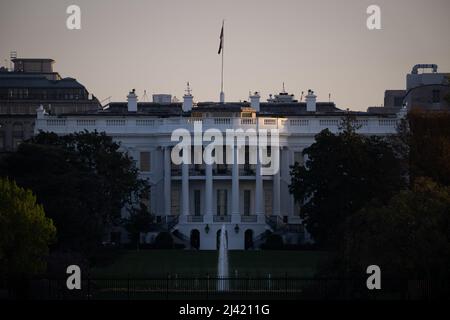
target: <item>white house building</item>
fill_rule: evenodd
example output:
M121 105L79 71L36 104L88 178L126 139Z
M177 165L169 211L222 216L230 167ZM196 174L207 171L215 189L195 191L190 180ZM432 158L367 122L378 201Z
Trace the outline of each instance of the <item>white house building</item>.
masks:
M147 200L151 212L156 215L161 228L171 232L177 240L200 249L216 249L219 229L225 224L227 231L229 249L245 249L256 247L262 242L269 231L281 234L286 243L301 243L310 239L304 230L300 216L300 209L289 192L290 168L295 162L303 163L302 150L314 142L314 136L326 128L336 132L343 116L348 112L337 108L333 102L316 102L316 96L309 90L304 102L285 92L272 96L265 102L261 102L259 93L250 94L250 102L229 103L195 102L189 89L181 102L173 102L167 95L160 99L157 95L153 102L138 103L134 90L127 95L128 102L110 103L104 110L73 114L51 115L39 107L35 131L50 131L62 135L85 130L105 132L121 143L121 147L135 159L141 175L151 183L151 190ZM171 158L172 149L178 142L170 140L174 130L182 128L192 132L195 124L202 124L202 130L217 129L223 132L227 129L254 129L257 133L263 130L277 129L279 134L279 158L280 168L272 175L261 175L261 162L240 164L187 164L175 165ZM383 135L395 133L400 114L383 112L352 112L360 125L360 133L372 135ZM225 146L224 152L243 155L247 158L248 148L235 146ZM146 240L151 241L151 232ZM127 238L123 233L122 240Z

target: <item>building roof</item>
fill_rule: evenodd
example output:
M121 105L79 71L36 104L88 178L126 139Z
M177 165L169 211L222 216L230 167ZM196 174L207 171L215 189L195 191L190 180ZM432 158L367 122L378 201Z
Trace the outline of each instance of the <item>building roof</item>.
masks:
M308 112L306 109L306 102L273 103L268 103L260 103L260 115L273 116L280 116L278 115L287 116L297 116L315 114L323 114L334 115L332 114L341 115L345 110L338 109L333 102L316 102L316 112Z
M132 114L138 116L155 116L159 117L182 116L189 116L191 112L182 112L182 102L163 103L147 102L140 102L137 104L138 112L128 112L127 107L127 102L110 102L104 109L96 111L90 111L79 115L98 115L121 116ZM337 108L333 102L319 102L316 104L317 112L306 112L306 102L278 103L271 103L267 102L260 104L260 116L274 117L295 116L314 116L318 115L331 116L341 116L348 111ZM244 112L252 110L249 102L232 102L228 103L208 102L200 102L192 108L192 112ZM352 114L362 116L395 114L399 109L385 108L375 108L367 112L359 111L350 111Z
M150 102L139 102L138 105L138 111L133 113L135 114L148 115L165 117L172 116L178 116L182 114L182 103L179 102L175 103L166 104ZM123 115L129 113L127 109L127 102L110 102L106 108L95 113L98 114L115 115Z
M18 61L35 62L54 62L54 60L49 58L14 58L10 61L14 62Z
M228 103L208 102L199 102L195 107L194 105L193 111L198 112L239 112L248 110L250 108L250 104L247 102L232 102Z
M22 76L16 73L14 74L10 74L6 76L0 76L0 88L56 88L54 89L63 88L83 88L85 87L76 80L77 79L71 78L64 78L60 80L50 80L43 76L29 76L31 75Z
M371 114L383 115L390 114L395 114L399 112L401 108L402 107L393 107L383 106L380 106L376 107L368 107L367 112Z

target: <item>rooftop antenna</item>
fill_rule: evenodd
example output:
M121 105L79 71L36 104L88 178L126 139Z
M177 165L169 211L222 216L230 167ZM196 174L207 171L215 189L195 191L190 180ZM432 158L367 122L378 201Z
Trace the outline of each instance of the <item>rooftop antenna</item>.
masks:
M304 94L304 91L302 91L301 94L300 102L302 102Z
M282 85L283 87L283 93L287 92L285 90L285 85L284 81Z
M144 102L148 102L149 100L148 96L147 95L146 90L144 90L144 93L142 97L142 101Z
M329 101L328 101L330 104L331 100L331 93L329 93L328 98L329 96Z

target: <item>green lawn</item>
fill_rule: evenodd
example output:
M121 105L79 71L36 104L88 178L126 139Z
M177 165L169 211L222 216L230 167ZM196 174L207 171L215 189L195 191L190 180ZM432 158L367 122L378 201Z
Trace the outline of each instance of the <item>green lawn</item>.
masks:
M143 250L139 251L120 251L110 265L91 269L91 277L154 277L165 276L169 273L173 276L207 276L205 274L216 275L217 251L162 250ZM313 276L319 264L329 257L329 253L314 251L230 251L229 255L230 267L230 277L258 276L267 277L270 273L272 277L288 275L288 276L307 277Z

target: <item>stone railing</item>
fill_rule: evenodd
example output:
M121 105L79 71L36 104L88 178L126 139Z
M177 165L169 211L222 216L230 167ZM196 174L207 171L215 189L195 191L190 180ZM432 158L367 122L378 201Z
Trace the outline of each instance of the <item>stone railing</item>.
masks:
M202 223L204 219L205 218L201 215L188 215L187 217L187 221L190 222Z
M253 223L257 222L257 215L251 215L245 216L247 215L242 215L241 218L241 222L243 223L247 223L249 222Z
M256 118L228 118L224 117L214 118L185 118L181 117L165 118L140 117L132 116L114 117L105 115L88 117L89 116L53 116L43 115L36 120L35 130L51 131L60 134L64 134L86 130L91 131L95 130L112 134L146 134L151 133L170 134L177 129L186 129L193 132L195 126L201 126L202 130L217 129L225 132L226 129L268 129L278 129L280 134L301 134L314 135L326 128L333 132L337 132L342 118L335 116L322 115L315 117L301 117L279 118L262 117ZM360 133L371 134L388 134L395 133L398 121L396 117L388 118L368 115L356 119Z
M221 216L217 215L214 215L213 218L213 222L231 222L231 215L225 215Z

